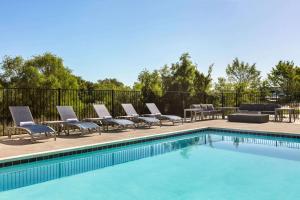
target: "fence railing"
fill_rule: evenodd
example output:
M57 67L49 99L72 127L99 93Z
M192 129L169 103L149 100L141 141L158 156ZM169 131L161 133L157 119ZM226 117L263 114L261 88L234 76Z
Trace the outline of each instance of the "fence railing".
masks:
M287 95L283 95L268 93L268 94L256 92L241 93L234 91L221 92L209 94L205 93L191 94L187 92L173 91L166 91L161 97L153 96L144 96L141 91L128 91L106 90L58 89L17 88L0 88L0 135L7 135L7 127L12 126L12 121L8 106L23 105L29 106L36 121L58 120L59 118L56 108L57 105L71 105L80 119L94 117L96 117L92 105L97 103L105 104L113 116L125 115L121 107L121 103L132 103L138 113L148 113L144 103L151 102L156 103L162 113L168 114L183 115L183 109L190 107L191 104L198 103L211 103L217 106L238 106L242 103L277 103L294 107L299 107L300 103L300 92Z
M0 135L7 135L7 126L12 126L12 119L9 110L9 106L25 105L30 107L32 114L37 122L52 120L58 120L59 116L56 109L56 105L68 105L73 106L75 112L80 119L92 117L96 117L92 105L96 103L105 104L113 116L123 115L120 103L132 103L139 112L141 105L141 93L138 91L125 91L103 90L83 90L61 89L45 89L23 88L7 88L5 89L0 89L1 130Z

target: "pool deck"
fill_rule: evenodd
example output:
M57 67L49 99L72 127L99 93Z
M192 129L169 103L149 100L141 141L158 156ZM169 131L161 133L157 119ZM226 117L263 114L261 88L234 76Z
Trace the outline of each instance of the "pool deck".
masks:
M163 134L176 131L180 131L210 127L217 128L225 128L245 130L262 131L283 133L296 134L300 134L300 123L291 123L271 122L263 124L235 123L224 120L207 120L205 121L201 121L181 124L173 126L170 124L160 127L156 127L140 129L120 131L113 131L105 132L100 135L96 133L82 136L76 134L67 136L58 136L57 140L55 141L51 138L39 140L35 143L31 143L29 135L15 136L11 139L4 137L0 137L0 161L8 158L51 151L58 151L64 149L96 144L112 142L123 140L127 140L156 135Z

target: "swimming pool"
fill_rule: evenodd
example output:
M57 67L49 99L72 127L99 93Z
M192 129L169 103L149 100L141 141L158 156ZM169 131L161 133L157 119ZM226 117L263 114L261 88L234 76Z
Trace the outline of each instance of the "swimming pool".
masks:
M195 133L113 148L29 163L6 167L0 169L0 199L73 199L196 199L300 199L300 139L296 138L276 137L252 134L244 134L219 130L206 130Z

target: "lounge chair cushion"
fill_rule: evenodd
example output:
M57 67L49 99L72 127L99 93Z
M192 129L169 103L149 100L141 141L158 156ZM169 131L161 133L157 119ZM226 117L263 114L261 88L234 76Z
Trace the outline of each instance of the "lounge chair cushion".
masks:
M69 122L78 122L78 119L76 118L70 118L65 121Z
M112 119L112 116L104 116L103 119Z
M161 121L159 119L152 117L139 117L137 118L145 122L150 123L158 123Z
M73 125L78 127L82 129L96 129L100 127L96 124L91 122L85 122L75 121L73 122L68 122L68 125Z
M33 125L23 125L22 128L26 128L26 129L30 130L30 131L32 134L43 133L45 132L48 133L54 132L54 130L49 127L44 125L35 124Z
M32 121L23 121L25 122L20 122L20 126L32 125L36 124Z
M165 118L171 121L180 121L183 119L181 117L173 115L161 115L161 117Z
M134 122L130 121L131 120L121 119L116 119L111 118L103 120L107 123L111 123L116 124L123 126L134 125Z

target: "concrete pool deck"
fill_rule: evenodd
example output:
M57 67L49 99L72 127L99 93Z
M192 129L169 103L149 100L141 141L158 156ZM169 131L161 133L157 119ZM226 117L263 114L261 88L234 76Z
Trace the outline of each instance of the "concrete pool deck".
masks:
M115 131L105 132L100 135L96 133L81 136L77 134L66 136L59 136L55 142L52 138L38 140L36 143L31 143L29 135L13 136L11 140L5 136L0 138L0 160L6 159L12 157L45 152L52 151L58 151L64 149L96 144L112 142L123 140L135 139L141 137L157 135L171 132L210 127L217 128L225 128L245 130L262 131L283 133L296 134L300 134L300 124L294 123L271 122L263 124L237 123L229 122L226 120L208 120L202 121L181 124L173 126L170 124L160 127L156 127L141 129L137 129L133 130L131 129L123 131Z

